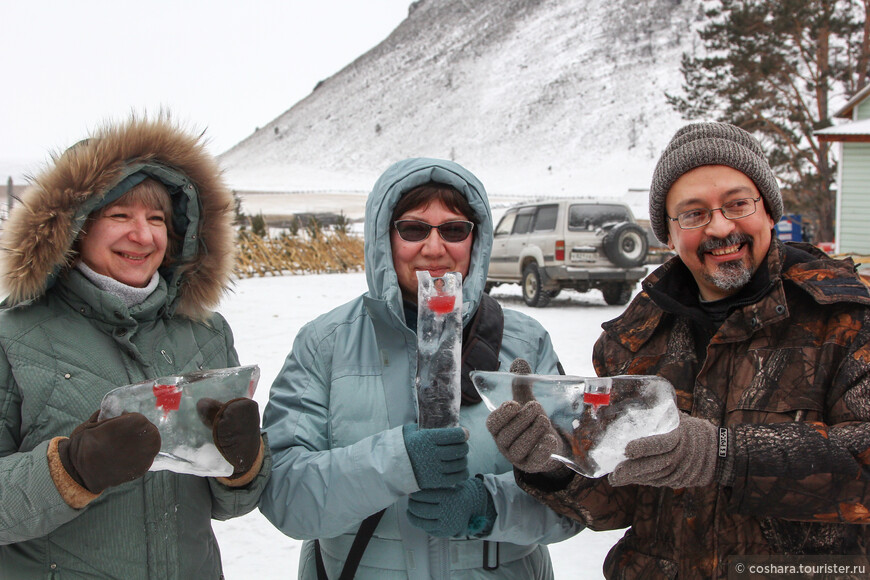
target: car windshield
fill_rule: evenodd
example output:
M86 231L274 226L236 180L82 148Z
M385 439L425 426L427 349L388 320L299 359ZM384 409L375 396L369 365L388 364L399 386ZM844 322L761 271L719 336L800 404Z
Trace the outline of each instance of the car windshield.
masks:
M570 230L590 230L599 228L608 223L618 223L632 221L629 212L624 206L616 205L594 204L576 204L570 206L569 213L568 226Z

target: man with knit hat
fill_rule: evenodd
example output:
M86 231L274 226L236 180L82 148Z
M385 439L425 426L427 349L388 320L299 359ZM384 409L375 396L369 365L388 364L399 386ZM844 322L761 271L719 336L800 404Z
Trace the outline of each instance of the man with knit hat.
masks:
M630 528L608 555L603 569L607 578L727 578L730 570L741 573L754 557L766 563L798 565L800 555L827 555L818 562L870 565L870 403L870 296L848 260L834 260L808 244L783 244L772 231L783 210L780 191L759 143L745 130L723 123L696 123L679 130L664 151L655 170L650 191L650 219L655 235L678 254L643 281L643 290L619 317L606 323L592 355L598 375L661 375L675 385L681 424L671 433L634 440L626 449L627 458L610 474L597 480L568 472L549 455L573 453L536 403L507 402L489 416L488 426L503 454L513 463L520 486L561 514L570 515L596 530Z

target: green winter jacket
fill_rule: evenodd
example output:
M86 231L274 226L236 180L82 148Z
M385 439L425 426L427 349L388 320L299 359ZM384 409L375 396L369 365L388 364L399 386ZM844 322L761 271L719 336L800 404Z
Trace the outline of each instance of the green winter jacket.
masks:
M229 194L219 181L217 169L195 138L188 137L164 121L134 123L106 131L57 160L52 170L40 177L10 218L1 240L5 256L0 270L9 296L0 309L0 578L82 579L91 578L180 580L222 577L220 555L209 519L226 519L252 511L269 476L271 460L267 453L260 474L247 486L232 489L213 479L162 471L148 473L142 478L108 489L82 509L72 509L62 498L50 474L46 453L51 438L68 435L99 407L103 394L116 387L163 375L239 365L230 330L222 316L208 312L222 293L232 268L232 230L224 208ZM87 214L118 197L145 174L160 178L172 191L176 230L182 238L174 269L162 270L159 286L143 303L127 308L118 297L100 290L64 259ZM49 231L41 236L33 234L39 226ZM182 267L193 261L195 268Z
M465 194L477 215L470 270L463 286L463 318L466 325L477 309L484 286L492 242L492 219L483 187L475 177L453 162L414 158L394 165L377 182L366 206L365 258L368 293L308 323L299 333L283 368L273 385L263 420L274 458L273 475L261 499L260 509L283 533L298 539L319 539L328 576L337 579L358 527L367 516L387 508L364 554L356 578L385 580L400 579L484 578L519 579L553 578L546 544L561 541L579 532L583 526L557 515L521 491L514 481L511 465L499 453L484 424L488 411L483 404L462 406L460 423L470 431L469 474L482 474L498 513L493 529L486 538L442 539L429 536L406 519L407 495L419 489L403 442L402 425L415 422L416 335L405 323L401 295L391 256L389 218L401 194L429 181L449 184ZM538 373L556 374L558 362L548 334L536 321L515 311L505 310L503 339L499 359L504 370L516 356L525 358ZM300 559L299 578L316 579L312 541L306 541ZM489 564L498 568L488 572L483 569L485 548Z

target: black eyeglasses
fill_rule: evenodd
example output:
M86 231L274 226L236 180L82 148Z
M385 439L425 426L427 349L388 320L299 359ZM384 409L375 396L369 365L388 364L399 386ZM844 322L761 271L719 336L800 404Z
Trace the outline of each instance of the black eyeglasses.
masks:
M444 241L451 243L456 243L464 241L471 233L474 225L473 222L462 220L449 221L436 226L417 220L398 220L394 222L394 226L400 236L404 241L413 242L420 242L427 239L432 229L436 228Z
M665 216L672 221L677 221L681 229L694 229L702 227L710 223L712 219L713 212L719 210L727 220L737 220L750 216L756 212L756 203L761 200L760 196L756 198L743 198L730 201L717 208L708 209L704 208L693 209L681 213L675 217Z

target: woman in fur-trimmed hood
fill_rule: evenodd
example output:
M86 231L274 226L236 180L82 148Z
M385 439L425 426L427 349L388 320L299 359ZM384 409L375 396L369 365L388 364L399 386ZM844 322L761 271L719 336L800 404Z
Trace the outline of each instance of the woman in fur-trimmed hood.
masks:
M112 202L148 176L161 180L171 193L176 234L183 240L174 259L179 267L166 269L160 273L176 291L170 292L169 303L177 303L177 313L194 318L204 318L217 304L228 285L234 262L233 201L232 194L222 182L216 162L205 150L200 138L181 131L164 117L156 121L132 120L125 124L107 126L90 138L75 145L58 158L50 168L36 178L34 186L27 190L5 224L0 244L0 269L4 290L9 294L9 304L14 305L40 297L76 263L77 256L73 246L88 215Z
M96 412L105 393L117 387L157 377L239 365L229 325L214 309L229 283L233 265L232 195L222 182L216 162L205 150L200 136L187 134L165 116L155 119L135 118L105 127L59 156L22 196L0 233L0 281L7 296L0 308L0 515L0 570L14 578L221 578L220 554L209 520L240 516L254 508L270 472L271 459L260 435L258 406L249 399L236 399L203 411L204 421L212 427L216 445L235 471L226 478L199 477L166 471L147 472L161 445L158 429L137 412L98 422Z

